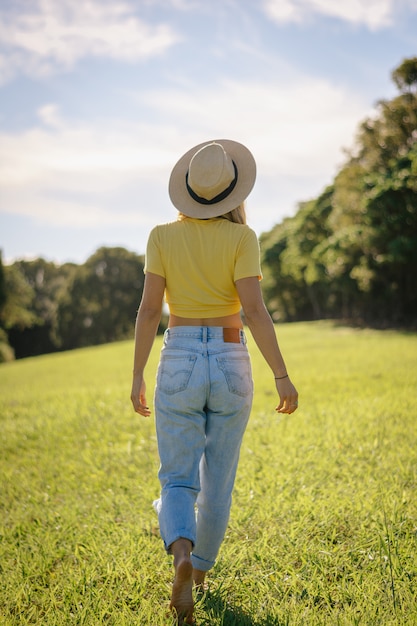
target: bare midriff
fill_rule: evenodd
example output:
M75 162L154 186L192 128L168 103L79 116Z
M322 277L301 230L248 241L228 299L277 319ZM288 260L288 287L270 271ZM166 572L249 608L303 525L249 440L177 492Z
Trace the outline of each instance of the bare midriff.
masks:
M209 318L187 318L171 314L170 314L168 326L170 327L181 326L200 326L209 327L211 326L229 328L238 328L242 330L243 326L240 313L236 313L228 316Z

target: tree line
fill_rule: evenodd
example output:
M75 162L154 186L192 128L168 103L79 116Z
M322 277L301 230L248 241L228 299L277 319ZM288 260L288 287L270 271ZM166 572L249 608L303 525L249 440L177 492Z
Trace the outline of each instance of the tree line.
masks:
M276 319L295 320L330 318L349 320L362 324L384 326L417 326L417 58L406 59L391 75L400 93L391 100L378 102L376 115L363 121L358 130L355 145L332 183L316 198L300 204L294 217L286 219L260 238L265 271L264 292L268 307Z
M358 130L354 147L332 183L316 198L299 204L295 216L285 219L260 237L260 241L264 278L262 285L266 304L275 320L292 321L332 318L365 325L417 327L417 58L405 59L391 74L399 93L393 99L379 101L374 116L363 121ZM0 260L0 361L109 342L132 337L137 308L142 293L144 257L122 248L101 247L82 266L71 263L59 265L40 259L29 261L21 260L5 267Z
M70 263L60 265L40 259L30 261L20 260L8 266L0 265L0 339L2 360L32 356L44 353L102 344L131 337L137 310L143 289L144 275L144 257L120 247L113 248L101 247L82 265Z

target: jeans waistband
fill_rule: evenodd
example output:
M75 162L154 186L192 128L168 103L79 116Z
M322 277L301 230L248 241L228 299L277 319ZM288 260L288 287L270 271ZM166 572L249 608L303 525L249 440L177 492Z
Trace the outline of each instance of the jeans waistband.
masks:
M194 326L175 326L165 330L165 337L182 337L193 338L204 343L221 340L225 343L240 343L245 345L247 341L243 329L233 328Z

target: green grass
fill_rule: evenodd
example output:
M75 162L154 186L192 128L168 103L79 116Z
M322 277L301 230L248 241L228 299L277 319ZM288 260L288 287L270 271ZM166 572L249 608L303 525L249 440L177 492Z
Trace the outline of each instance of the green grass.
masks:
M293 416L276 416L273 379L250 338L256 393L253 412L243 445L229 529L216 565L209 576L210 592L198 600L196 608L197 625L283 626L348 625L416 625L417 613L417 335L394 332L359 331L324 323L284 325L278 329L282 349L300 394L300 408ZM172 574L172 563L163 550L151 501L158 495L158 462L153 420L136 417L129 403L133 342L121 343L16 362L0 366L0 625L171 625L167 612ZM148 369L148 394L151 399L159 349L156 345Z

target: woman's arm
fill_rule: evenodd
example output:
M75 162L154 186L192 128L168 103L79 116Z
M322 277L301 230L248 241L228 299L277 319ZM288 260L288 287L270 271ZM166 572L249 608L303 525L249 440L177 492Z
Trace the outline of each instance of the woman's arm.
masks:
M136 319L135 334L135 346L134 355L133 378L131 396L131 401L136 412L144 416L149 416L151 413L146 401L146 387L144 379L144 369L148 359L155 337L161 317L163 297L165 288L165 278L153 273L146 273L142 298Z
M279 413L291 413L295 411L298 405L298 394L288 375L283 357L279 347L273 323L264 303L258 277L248 277L236 281L236 286L247 324L261 353L273 372L280 401L276 409Z

